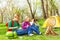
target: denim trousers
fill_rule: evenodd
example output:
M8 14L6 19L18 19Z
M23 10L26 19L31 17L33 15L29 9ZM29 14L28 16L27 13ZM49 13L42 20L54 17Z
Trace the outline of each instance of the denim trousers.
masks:
M30 26L25 29L17 29L16 32L18 35L24 34L28 34L28 35L32 33L33 31L37 33L37 34L41 33L39 31L39 27L36 25L34 24Z

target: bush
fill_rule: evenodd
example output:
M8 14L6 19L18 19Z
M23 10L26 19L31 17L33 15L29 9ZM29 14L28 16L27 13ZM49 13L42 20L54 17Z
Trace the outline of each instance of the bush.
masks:
M38 21L39 25L42 26L45 20L44 18L40 18Z

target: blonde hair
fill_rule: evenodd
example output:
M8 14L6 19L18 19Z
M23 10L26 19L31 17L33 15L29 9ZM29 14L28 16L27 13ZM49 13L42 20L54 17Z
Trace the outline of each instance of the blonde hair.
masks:
M30 22L30 17L29 16L25 16L24 20L25 22L28 18Z

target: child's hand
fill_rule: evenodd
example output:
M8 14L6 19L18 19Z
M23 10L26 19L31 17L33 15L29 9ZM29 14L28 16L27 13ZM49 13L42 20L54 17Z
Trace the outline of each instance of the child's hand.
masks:
M7 29L12 29L12 27L11 27Z
M17 26L13 28L15 29L19 28L17 27Z

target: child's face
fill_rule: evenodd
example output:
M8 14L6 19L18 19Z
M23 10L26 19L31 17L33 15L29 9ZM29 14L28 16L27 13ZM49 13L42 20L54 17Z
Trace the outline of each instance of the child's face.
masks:
M30 19L29 16L26 20L27 21L31 20Z
M25 18L25 21L29 21L30 19L27 15Z
M19 21L19 16L15 15L14 17L16 21Z

